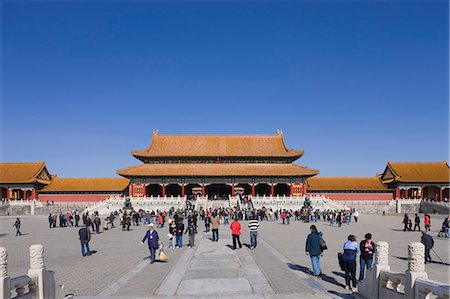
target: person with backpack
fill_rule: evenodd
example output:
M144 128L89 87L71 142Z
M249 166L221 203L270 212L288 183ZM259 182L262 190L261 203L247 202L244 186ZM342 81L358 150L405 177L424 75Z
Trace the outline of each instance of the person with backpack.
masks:
M402 222L404 224L404 228L403 231L407 231L408 229L408 225L409 219L408 214L405 214Z
M430 251L434 246L434 241L432 237L425 232L427 231L422 231L421 243L424 245L425 249L425 263L431 263L431 258Z
M344 267L346 284L345 289L350 290L351 288L352 292L357 292L356 285L357 287L356 274L356 257L360 250L359 245L356 241L355 235L349 235L348 240L344 243L343 247L344 253L342 256L343 264ZM350 282L351 282L353 287L352 288Z
M370 269L372 268L373 260L373 256L376 250L376 246L374 242L372 241L372 237L371 233L367 233L365 236L365 240L360 241L360 252L361 250L360 259L360 270L359 281L363 281L364 280L365 268Z
M312 267L314 277L315 276L320 276L322 273L320 260L320 256L322 255L324 249L321 245L321 240L324 233L318 231L315 225L311 225L310 228L311 233L307 236L305 248L306 254L310 256Z

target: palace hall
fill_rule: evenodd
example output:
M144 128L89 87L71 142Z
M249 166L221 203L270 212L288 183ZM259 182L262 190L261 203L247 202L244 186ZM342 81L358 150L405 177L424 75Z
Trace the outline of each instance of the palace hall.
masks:
M278 131L272 135L163 135L155 131L149 148L132 151L133 156L144 163L121 170L117 174L130 179L129 195L134 196L189 196L193 195L226 197L240 193L251 195L265 195L269 196L282 195L304 195L307 191L306 179L317 174L319 171L292 163L301 158L304 152L300 150L288 149L285 145L282 132Z

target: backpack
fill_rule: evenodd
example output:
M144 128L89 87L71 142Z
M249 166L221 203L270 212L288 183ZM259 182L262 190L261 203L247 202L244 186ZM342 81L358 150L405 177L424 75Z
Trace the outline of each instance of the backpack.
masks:
M345 271L343 260L343 253L340 252L337 254L338 258L338 262L341 270L344 271Z
M328 249L325 241L323 238L320 238L319 241L319 245L321 250L324 251L322 250L326 250Z

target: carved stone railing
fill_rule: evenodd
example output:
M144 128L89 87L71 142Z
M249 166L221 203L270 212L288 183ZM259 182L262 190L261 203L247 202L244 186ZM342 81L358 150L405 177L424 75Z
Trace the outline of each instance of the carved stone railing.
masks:
M56 299L63 298L62 291L63 286L57 286L54 272L46 270L44 262L44 249L42 245L33 245L29 247L30 255L30 268L27 274L18 276L13 278L9 277L7 273L7 251L5 247L0 247L0 299L25 298L48 299Z
M376 242L377 247L377 251L375 255L375 263L373 269L368 269L365 279L358 285L358 297L374 299L388 298L393 299L400 298L402 299L429 298L450 299L449 295L450 285L433 281L427 279L428 275L425 271L425 249L423 244L418 242L413 242L408 245L408 268L404 273L392 272L388 262L388 257L389 247L387 242ZM429 297L430 293L437 297Z

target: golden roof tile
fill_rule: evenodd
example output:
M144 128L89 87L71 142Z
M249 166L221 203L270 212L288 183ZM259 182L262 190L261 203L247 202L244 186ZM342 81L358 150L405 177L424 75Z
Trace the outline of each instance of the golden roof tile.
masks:
M93 191L118 192L122 191L127 188L129 184L129 180L125 178L64 178L54 177L51 183L41 190L39 191L43 193L50 192L86 192Z

